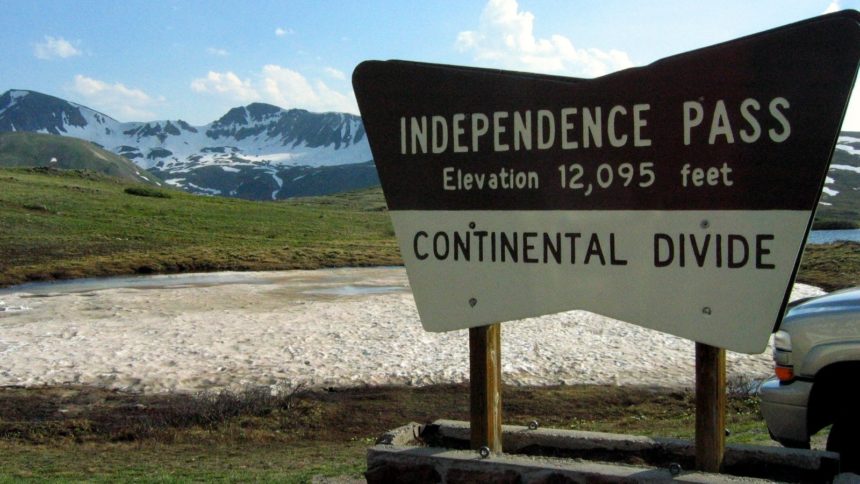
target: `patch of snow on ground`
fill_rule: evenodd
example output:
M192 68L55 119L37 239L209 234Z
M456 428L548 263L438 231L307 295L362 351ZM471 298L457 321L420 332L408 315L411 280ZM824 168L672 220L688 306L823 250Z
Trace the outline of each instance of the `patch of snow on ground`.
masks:
M830 196L834 196L838 194L840 192L839 191L831 189L827 187L824 187L822 192Z
M222 170L225 172L229 172L234 173L242 171L238 169L233 167L227 166L221 166Z
M274 190L271 196L273 201L277 199L277 194L281 189L283 186L283 180L279 177L277 176L275 171L271 171L270 174L277 184L278 185L278 189Z
M22 305L15 306L11 306L7 305L4 301L0 301L0 313L9 312L17 312L26 311L30 309L29 307Z
M418 385L468 382L468 330L432 334L422 329L404 269L369 268L241 274L255 283L228 282L214 285L169 286L140 289L118 287L30 299L24 290L3 295L9 306L30 305L32 310L2 315L4 326L0 338L0 385L36 386L71 383L146 392L217 390L221 388L240 389L249 385L307 386L311 388L395 384ZM569 312L503 323L502 354L503 378L507 384L524 385L583 384L693 386L695 371L694 342L583 311ZM762 354L750 355L726 352L728 372L758 379L772 374L772 354L763 348ZM393 292L345 293L341 296L312 293L321 289L341 289L346 286L402 288ZM790 299L822 294L822 290L797 283Z
M855 148L849 145L837 144L836 148L849 153L853 155L860 155L860 149Z
M250 161L262 162L263 161L270 161L276 163L292 162L301 157L302 153L270 153L272 154L255 155L243 154L242 157Z
M851 171L853 172L860 173L860 167L857 167L849 165L836 164L832 164L831 166L830 164L830 169L839 170Z
M206 188L198 186L192 183L188 182L187 186L199 191L206 193L204 194L213 195L219 195L221 194L221 190Z

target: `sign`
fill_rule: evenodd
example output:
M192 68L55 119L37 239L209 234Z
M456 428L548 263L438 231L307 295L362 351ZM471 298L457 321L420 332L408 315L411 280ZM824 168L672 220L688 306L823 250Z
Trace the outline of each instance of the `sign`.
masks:
M784 310L854 81L860 57L860 13L839 12L590 80L400 61L365 61L352 75L355 91L422 323L428 331L447 331L575 309L584 309L715 346L748 353L760 353Z

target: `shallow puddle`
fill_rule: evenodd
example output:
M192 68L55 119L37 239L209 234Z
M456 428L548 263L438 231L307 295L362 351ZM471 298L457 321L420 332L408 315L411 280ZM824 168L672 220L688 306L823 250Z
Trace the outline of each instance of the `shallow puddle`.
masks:
M304 294L315 295L350 296L357 296L375 294L385 294L399 292L406 292L409 288L402 286L378 286L356 285L347 284L349 285L306 290L301 292Z
M241 284L271 285L287 288L293 293L330 296L354 296L400 292L408 292L408 285L385 285L390 277L403 269L394 267L387 268L368 268L360 270L338 269L328 269L312 271L239 272L223 272L167 275L154 275L77 279L73 280L30 283L0 289L0 296L11 294L18 294L23 298L38 298L51 297L69 294L90 295L94 292L110 289L131 289L144 290L173 289ZM0 311L11 311L12 309L0 305Z

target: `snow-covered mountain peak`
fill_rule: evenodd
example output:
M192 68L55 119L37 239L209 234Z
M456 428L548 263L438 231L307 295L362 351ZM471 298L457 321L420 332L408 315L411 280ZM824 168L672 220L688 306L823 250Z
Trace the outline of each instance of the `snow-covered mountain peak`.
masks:
M27 96L31 92L24 90L8 90L9 98L9 102L4 102L0 101L0 105L4 106L0 110L0 114L7 109L14 106L19 100Z
M175 136L180 137L186 134L198 134L198 129L181 120L172 121L168 120L166 121L157 121L142 123L125 123L129 127L123 130L122 134L133 138L139 142L146 138L156 138L163 144L169 136Z
M226 128L232 126L247 126L267 123L275 119L286 111L276 106L263 103L253 103L246 106L238 107L232 109L218 120L210 124L210 128L215 129Z

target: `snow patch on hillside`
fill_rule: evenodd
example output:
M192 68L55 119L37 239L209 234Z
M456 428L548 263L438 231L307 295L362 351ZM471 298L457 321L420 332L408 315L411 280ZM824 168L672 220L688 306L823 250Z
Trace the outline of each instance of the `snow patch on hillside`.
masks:
M221 195L221 190L207 188L196 185L192 183L188 182L187 185L193 189L207 195Z
M836 148L849 153L849 154L856 155L860 155L860 149L855 148L852 146L841 144L837 144ZM857 142L860 142L860 140L857 140Z
M853 166L849 165L835 164L831 164L830 169L834 170L838 170L851 171L856 173L860 173L860 167Z
M271 196L272 200L276 200L277 198L277 194L283 187L283 180L278 176L277 176L275 172L271 172L270 174L277 184L279 188L273 191Z
M10 93L10 101L9 105L0 109L0 115L6 110L16 105L20 99L26 97L29 93L28 91L12 90Z

